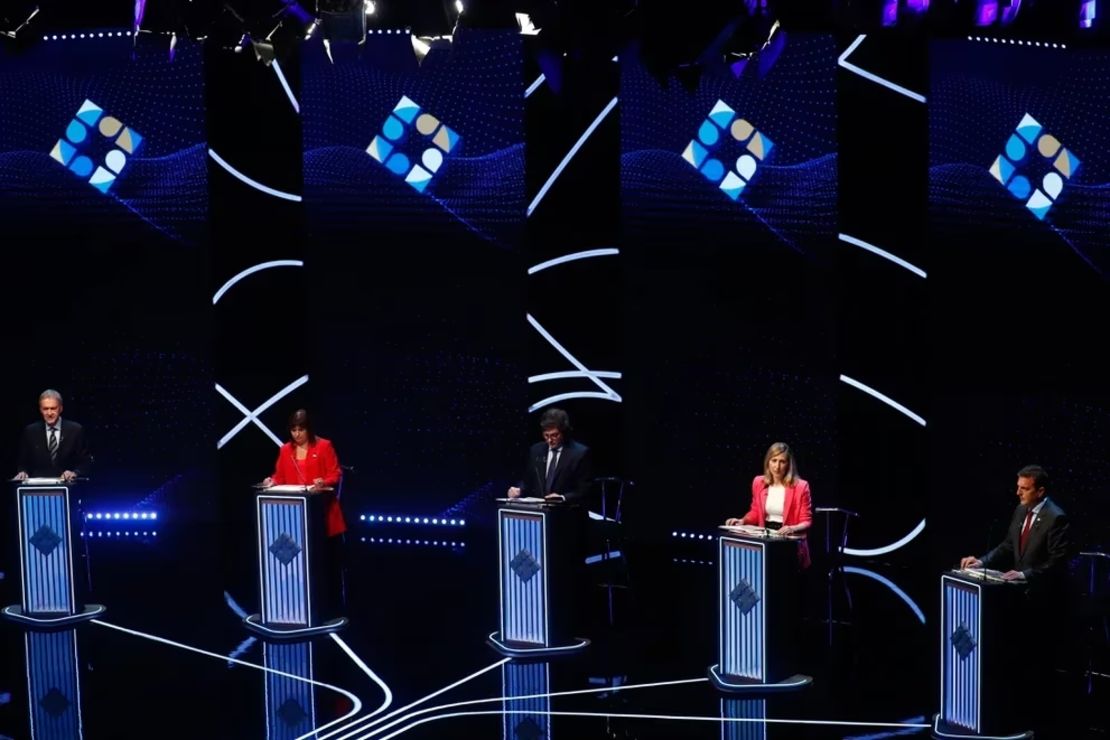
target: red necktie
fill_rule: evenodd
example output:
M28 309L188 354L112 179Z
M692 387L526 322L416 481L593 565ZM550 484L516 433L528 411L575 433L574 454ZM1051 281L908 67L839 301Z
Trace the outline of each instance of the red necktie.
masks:
M1019 555L1023 554L1030 531L1034 515L1033 509L1029 509L1026 516L1022 531L1021 530L1019 541Z

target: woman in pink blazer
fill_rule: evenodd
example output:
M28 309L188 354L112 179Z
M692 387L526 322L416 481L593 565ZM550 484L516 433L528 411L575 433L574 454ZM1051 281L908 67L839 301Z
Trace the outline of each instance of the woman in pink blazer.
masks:
M752 479L752 499L750 509L743 517L726 519L727 526L752 525L778 530L782 534L801 535L799 542L799 563L802 568L808 568L811 562L805 534L812 522L812 504L809 484L798 475L793 453L785 443L778 442L771 445L764 458L764 473Z

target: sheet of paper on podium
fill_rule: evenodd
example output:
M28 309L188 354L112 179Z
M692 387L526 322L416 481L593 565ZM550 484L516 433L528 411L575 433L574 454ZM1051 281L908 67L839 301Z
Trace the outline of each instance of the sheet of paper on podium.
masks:
M274 485L263 490L274 493L302 493L307 492L306 486L302 485L286 484Z
M506 503L518 502L516 503L547 503L547 499L536 497L518 497L514 498L501 498L495 499L499 502Z
M1002 578L1002 572L997 570L980 568L966 568L959 571L963 575L983 580L1004 582L1006 580Z
M30 477L22 481L25 485L57 485L63 482L61 478L53 477Z

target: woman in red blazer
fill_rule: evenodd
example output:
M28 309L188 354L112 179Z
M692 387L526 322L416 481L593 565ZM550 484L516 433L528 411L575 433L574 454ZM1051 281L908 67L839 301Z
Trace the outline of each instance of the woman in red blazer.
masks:
M282 445L279 451L273 474L261 482L264 487L275 485L304 485L311 491L337 487L341 477L341 471L336 452L330 441L313 433L311 423L306 410L299 409L291 415L288 426L291 440ZM329 538L343 534L347 528L337 497L333 496L327 501L326 516L326 531Z
M727 526L752 525L778 530L781 534L802 535L799 544L799 563L802 568L808 568L811 562L805 534L812 522L812 504L809 484L798 476L793 453L785 443L778 442L771 445L764 458L764 472L752 480L752 498L750 510L741 518L730 518L725 522Z

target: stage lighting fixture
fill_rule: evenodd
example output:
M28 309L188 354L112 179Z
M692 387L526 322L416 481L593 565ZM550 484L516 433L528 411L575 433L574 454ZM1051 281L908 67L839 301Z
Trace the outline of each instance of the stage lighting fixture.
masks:
M413 33L411 40L414 52L418 65L422 64L427 55L433 50L450 50L453 39L452 35L432 36L417 36Z
M6 11L0 14L0 35L15 40L27 39L30 35L30 26L39 14L39 6L35 5L10 12Z
M371 0L317 0L316 9L321 22L324 38L330 42L347 42L364 43L367 31L367 16L377 13L376 4Z

